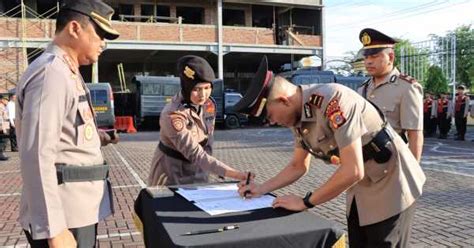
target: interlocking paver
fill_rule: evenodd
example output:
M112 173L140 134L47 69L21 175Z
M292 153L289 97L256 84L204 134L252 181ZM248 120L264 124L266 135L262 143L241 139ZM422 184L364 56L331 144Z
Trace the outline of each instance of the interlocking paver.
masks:
M466 160L461 172L469 174L474 157L465 155L467 149L472 148L472 143L447 141L440 142L436 139L427 139L425 147L427 164L423 164L427 178L427 182L424 188L424 193L418 204L413 227L412 247L474 247L474 221L472 217L474 210L474 177L453 174L435 170L445 168L441 165L449 164L449 170L456 170L456 165ZM152 157L158 141L159 132L142 132L132 135L122 135L120 144L103 148L104 156L111 167L111 177L114 189L115 207L115 215L100 223L98 233L98 247L143 247L141 234L136 230L132 220L133 202L141 187L146 182ZM293 142L289 130L282 128L265 128L259 129L217 130L215 137L214 155L228 164L245 171L250 170L257 174L256 180L260 182L270 178L281 170L291 158ZM18 162L18 154L6 152L11 159L5 162L0 162L0 247L24 247L27 242L17 221L21 187L21 180ZM308 173L296 183L284 189L278 190L276 194L293 193L303 196L305 192L324 183L336 168L313 159ZM335 199L311 210L315 213L338 223L344 228L346 224L344 194ZM455 154L458 146L459 153Z

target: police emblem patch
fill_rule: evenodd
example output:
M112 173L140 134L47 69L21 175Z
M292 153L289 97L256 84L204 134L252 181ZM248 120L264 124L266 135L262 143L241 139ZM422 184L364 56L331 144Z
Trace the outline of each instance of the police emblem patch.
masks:
M93 136L94 129L92 125L90 124L86 124L84 131L84 136L86 140L91 140Z
M316 106L314 107L320 108L322 103L324 99L325 98L321 95L316 94L312 94L310 98L309 97L309 102L310 104Z
M187 77L194 80L195 71L190 68L191 67L185 66L185 68L183 72Z
M184 128L184 124L182 119L180 118L172 118L171 123L172 121L172 125L175 130L175 131L179 132Z
M329 103L325 113L326 113L326 116L329 120L331 125L335 130L344 124L346 120L341 110L339 104L338 99L334 99L329 102Z
M329 118L330 122L333 128L336 129L337 129L344 124L346 120L341 111L337 111L333 113L329 116Z

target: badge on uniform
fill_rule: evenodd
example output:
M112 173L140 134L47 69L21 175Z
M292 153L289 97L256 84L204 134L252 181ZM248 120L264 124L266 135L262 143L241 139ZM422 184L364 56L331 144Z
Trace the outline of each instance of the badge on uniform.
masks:
M330 101L326 110L326 115L329 120L329 121L334 129L337 129L341 126L346 122L346 118L344 117L343 113L340 109L339 103L337 99L334 99Z
M182 118L178 117L171 117L171 121L172 125L175 130L175 131L180 132L184 128L184 124Z
M309 99L309 103L312 105L317 106L315 107L320 108L324 98L322 95L314 94L313 93Z
M191 67L185 66L185 68L183 72L185 76L186 75L189 78L194 80L195 71L190 68Z
M93 136L94 129L92 125L93 124L86 124L84 131L84 135L86 140L91 140Z
M213 104L212 100L208 100L205 104L206 108L206 113L210 114L214 114L216 111L216 109L214 103Z
M304 105L304 113L306 118L308 118L308 119L313 117L311 106L307 103L305 104Z

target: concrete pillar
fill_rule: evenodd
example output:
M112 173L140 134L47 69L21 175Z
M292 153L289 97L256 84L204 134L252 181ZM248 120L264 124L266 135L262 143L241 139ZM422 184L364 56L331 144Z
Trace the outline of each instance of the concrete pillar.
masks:
M223 80L224 79L223 70L223 49L222 44L223 40L222 19L222 0L217 0L217 9L218 35L218 78Z
M98 76L99 74L98 61L92 64L92 71L91 82L94 83L98 83L99 81Z

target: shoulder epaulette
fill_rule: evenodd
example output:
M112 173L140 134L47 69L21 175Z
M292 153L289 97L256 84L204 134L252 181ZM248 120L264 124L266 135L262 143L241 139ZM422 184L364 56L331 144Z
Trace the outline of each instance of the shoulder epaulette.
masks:
M414 84L412 83L417 83L417 80L414 78L408 75L404 74L401 73L399 76L399 78L409 83Z

